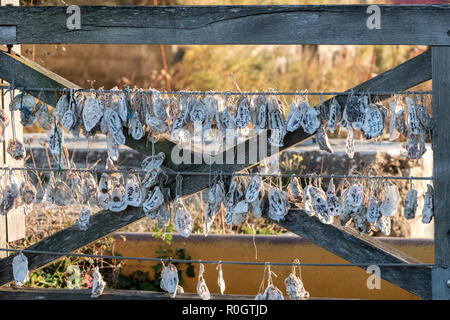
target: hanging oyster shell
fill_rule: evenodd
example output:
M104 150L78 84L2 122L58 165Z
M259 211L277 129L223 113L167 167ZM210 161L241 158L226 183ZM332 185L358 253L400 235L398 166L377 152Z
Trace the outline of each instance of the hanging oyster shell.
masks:
M303 190L303 197L304 209L306 214L311 217L315 215L315 213L314 208L312 204L312 199L309 190L312 186L311 185L307 185Z
M314 134L319 127L320 125L319 114L320 116L320 110L316 110L315 108L311 107L307 101L306 101L302 103L301 109L303 110L302 125L303 130L307 133L311 135Z
M368 102L368 96L358 98L358 97L354 95L350 95L347 100L345 108L346 108L346 114L348 122L351 123L353 128L358 130L361 128L364 118L365 110L365 106Z
M238 107L236 117L236 123L237 127L242 128L242 129L247 127L250 121L250 112L249 107L250 109L250 103L248 97L249 96L243 96L239 99L238 103Z
M171 263L169 263L166 267L163 263L163 268L161 272L161 279L160 286L164 291L168 292L171 297L171 298L175 298L179 281L178 275L178 271L176 267L176 266Z
M378 199L372 196L369 199L368 205L366 213L366 218L367 222L371 223L375 223L379 218L380 214L380 208Z
M106 135L107 147L108 153L109 159L110 157L113 161L117 161L119 157L119 146L114 137L111 133L108 132Z
M391 217L394 216L397 210L399 202L400 202L400 195L397 186L393 184L389 181L386 181L385 186L385 197L384 201L381 205L380 207L380 211L382 215Z
M75 101L73 97L73 95L71 95L68 108L64 114L61 120L61 125L65 128L67 132L71 130L74 125L76 121L75 116Z
M202 300L209 300L211 297L209 290L206 284L205 280L203 276L204 270L204 266L201 262L199 266L200 267L198 279L197 288L197 293Z
M217 281L220 291L221 294L223 295L225 291L226 286L225 283L223 276L223 273L222 266L219 262L219 264L216 268L218 271L218 277Z
M402 108L396 113L396 118L395 127L399 132L401 134L406 137L408 134L408 132L405 120L405 110L406 109Z
M5 122L0 120L0 143L1 143L5 142L6 138L6 126Z
M269 128L271 131L271 135L268 141L271 145L278 147L282 147L284 138L287 132L286 125L284 117L280 103L275 97L271 97L269 103L269 114L268 116Z
M334 132L341 117L341 106L337 100L333 97L330 103L329 108L327 126L331 133L335 133Z
M339 216L341 211L341 206L338 198L336 195L335 186L332 178L329 183L328 188L326 194L326 208L329 215L334 216Z
M348 129L348 134L346 140L346 150L345 148L346 153L350 159L353 159L355 151L354 144L354 135L353 130L350 126Z
M122 126L120 117L119 117L118 113L111 108L106 108L104 114L104 116L108 130L109 133L114 134L118 132L120 130L122 130ZM133 114L133 119L135 115L136 114Z
M287 213L289 209L289 205L287 196L286 192L280 190L276 188L270 188L268 193L269 205L269 218L278 222L278 221L283 220Z
M124 124L126 124L128 119L128 102L124 93L120 93L118 96L117 101L117 110L120 118ZM115 87L111 90L119 90L117 89L119 88Z
M85 101L82 113L82 117L84 126L87 131L91 131L98 123L103 116L104 110L105 109L102 109L103 104L99 104L97 100L90 97L87 97Z
M256 113L256 118L254 130L258 134L267 128L268 108L268 103L265 96L263 95L259 95L256 100L256 107L255 105Z
M177 199L175 203L175 212L174 221L175 227L177 231L181 236L185 237L189 237L193 229L194 224L190 214L186 208L182 200L181 199Z
M269 285L266 289L263 295L263 300L284 300L282 292L276 287L272 285Z
M48 132L48 146L49 150L52 155L59 155L60 151L60 146L62 146L64 142L64 140L63 131L57 124L53 129L52 131Z
M342 117L340 124L340 129L347 131L350 127L350 123L349 125L347 114L347 110L345 106L344 109Z
M348 208L354 212L358 212L357 211L360 207L364 198L364 192L363 185L360 183L356 183L349 188L344 199L344 202L350 207Z
M409 133L417 135L419 132L421 126L418 118L416 112L415 102L410 98L406 96L405 100L408 107L407 123L408 125Z
M13 259L12 263L14 282L15 280L15 285L20 287L24 285L27 280L28 276L28 260L25 255L21 252L20 253L16 255Z
M376 228L380 231L386 236L389 236L391 231L391 217L382 215L380 215L378 219L376 224Z
M163 164L165 157L165 156L164 152L159 152L158 154L153 156L149 156L144 159L141 164L142 169L147 170L149 170L148 171L153 169L158 168Z
M36 201L36 190L34 186L28 181L27 181L23 184L22 189L20 193L21 193L22 202L25 204L30 205Z
M156 187L152 191L148 192L148 193L143 203L143 209L145 214L147 215L157 211L164 202L164 196L159 186L154 186ZM153 218L155 217L150 217Z
M294 99L291 104L287 118L286 123L286 127L288 132L292 132L296 130L300 127L302 123L303 113L299 106Z
M433 120L428 113L428 112L422 105L416 104L415 103L415 107L416 115L420 123L426 130L430 130L432 129L434 125Z
M99 271L99 267L95 267L94 272L92 286L91 298L96 298L100 296L102 294L106 284L103 280L102 276Z
M57 122L61 122L62 119L65 113L69 108L69 104L68 99L66 94L64 94L59 98L54 110L53 115L55 118Z
M309 193L311 197L311 202L314 209L314 211L321 222L325 224L329 224L333 223L334 217L328 213L327 208L326 194L325 193L321 188L310 186L309 189Z
M152 103L151 108L152 112L158 119L163 121L167 120L167 115L162 98L161 99L161 94L158 90L153 90L152 95Z
M363 124L361 128L364 138L368 140L376 138L382 135L384 127L384 115L382 111L382 105L370 104L366 108Z
M390 110L390 117L389 126L390 138L389 136L390 141L394 141L395 140L400 136L400 132L397 130L396 125L395 125L397 121L396 116L397 118L396 108L397 110L397 102L396 100L389 102Z
M13 195L13 193L10 186L8 185L6 186L5 187L5 191L3 192L2 209L4 209L0 211L0 214L7 214L9 210L13 208L15 205L15 199L16 199Z
M206 116L205 104L202 99L196 99L191 108L190 109L189 118L192 123L197 123L195 122L201 123L205 120Z
M308 300L309 298L309 294L304 287L303 283L300 278L296 274L296 266L293 266L293 270L292 271L286 279L285 277L284 284L285 282L286 290L287 294L291 300ZM300 263L298 259L297 259L293 261L295 262L293 263Z
M158 184L162 179L165 175L163 171L158 167L154 168L147 172L142 182L142 185L147 189L151 188Z
M250 203L254 201L258 198L258 195L262 187L262 180L260 176L259 175L255 175L252 179L250 185L247 190L245 196L245 201L246 199L247 203Z
M72 193L71 189L67 186L67 184L62 181L56 181L53 189L53 193L54 201L56 206L66 206L71 202L72 198Z
M111 197L109 187L109 175L105 173L103 173L99 181L98 196L98 202L100 206L104 209L108 209L109 208L109 204Z
M39 127L47 131L52 130L54 125L54 119L53 115L49 112L48 107L45 103L40 103L40 107L38 112L37 113L37 122Z
M414 219L416 214L418 204L417 201L417 191L414 189L410 189L407 193L405 197L403 211L403 213L406 219Z
M113 212L120 212L126 209L127 207L127 194L124 187L118 183L116 183L111 193L111 199L109 202L109 210Z
M242 224L247 216L248 210L249 212L249 207L248 203L244 200L243 200L239 202L232 208L232 217L231 215L233 225L238 225Z
M214 221L215 215L215 214L213 211L212 205L208 202L205 207L204 212L204 224L203 231L205 236L207 236Z
M139 119L139 115L138 115L137 111L134 111L131 120L130 128L129 128L131 132L131 136L136 140L140 140L143 137L144 133L142 124Z
M217 112L218 105L217 100L213 97L210 96L206 97L204 101L205 105L205 109L206 115L203 125L203 138L206 139L211 135L211 130L214 119Z
M322 124L317 131L316 136L317 143L320 149L329 153L333 153L333 151L330 145L326 131Z
M149 120L145 122L152 132L159 133L164 133L168 131L169 129L168 125L162 120L159 119L153 116L151 116L146 120Z
M408 158L411 159L419 159L421 156L420 144L419 135L412 134L408 134L407 140L404 145L404 147L407 151Z
M9 139L8 143L7 152L12 158L16 160L20 160L24 158L26 154L26 152L23 143L21 142L17 139Z
M425 193L424 198L424 202L422 212L422 222L426 224L430 223L434 215L434 202L433 204L434 192L433 187L429 184L427 184L427 190Z
M90 214L90 209L87 207L83 207L80 212L79 218L78 218L77 222L77 226L78 226L80 230L85 231L87 230L89 226Z
M156 214L157 224L158 229L165 229L165 228L171 217L171 213L167 205L165 204L163 204L157 212Z
M302 201L303 189L299 180L297 177L291 177L286 191L288 198L290 202L297 203Z
M132 173L130 173L127 178L126 184L126 188L127 198L126 200L128 205L135 207L139 207L142 201L143 195L142 190L137 178L136 174Z

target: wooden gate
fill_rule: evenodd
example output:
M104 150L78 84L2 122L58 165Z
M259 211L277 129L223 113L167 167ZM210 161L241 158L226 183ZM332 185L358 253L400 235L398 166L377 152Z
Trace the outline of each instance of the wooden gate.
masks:
M371 8L380 12L379 28L369 28L367 20L372 14L367 5L316 5L310 6L225 6L125 7L81 6L81 29L68 30L66 22L69 15L64 7L0 7L0 45L34 43L59 44L63 43L134 44L283 44L425 45L432 46L430 50L349 90L357 92L380 91L402 91L433 78L433 117L436 121L433 136L434 167L433 171L435 192L435 263L433 267L381 266L382 278L424 299L450 299L449 281L450 277L450 199L447 195L450 190L450 132L447 127L450 119L450 5L379 5ZM279 225L352 263L389 264L418 264L416 260L367 236L362 236L347 227L322 224L319 220L291 211ZM119 215L103 210L91 216L91 227L82 234L73 225L29 247L34 250L71 252L144 217L140 210L130 207ZM0 51L0 78L18 87L35 88L77 88L79 87L4 47ZM166 153L165 167L175 171L203 172L211 169L205 164L176 165L169 160L174 143L161 139L155 146L156 151ZM191 195L208 187L208 176L185 177L182 194ZM248 148L237 145L233 151L246 150L245 164L213 164L211 170L233 173L255 165L249 161ZM281 152L312 137L300 129L286 135ZM11 264L13 255L0 260L0 286L13 280ZM55 256L28 254L29 270L39 269L55 260ZM127 136L126 145L145 154L150 154L144 139L138 142ZM46 93L42 99L53 107L56 103L54 94ZM335 97L343 106L348 95L339 95ZM174 192L176 179L171 178L168 184Z

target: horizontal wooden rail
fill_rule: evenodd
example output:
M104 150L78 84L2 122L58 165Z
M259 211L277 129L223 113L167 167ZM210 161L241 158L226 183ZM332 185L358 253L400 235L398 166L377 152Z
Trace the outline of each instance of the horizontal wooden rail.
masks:
M416 260L406 257L403 253L392 249L388 250L376 240L354 234L340 228L330 225L324 225L315 218L306 217L303 213L291 214L286 221L280 225L297 234L317 244L349 261L355 261L352 255L357 251L365 252L373 247L377 249L364 261L376 264L378 256L381 262L412 262ZM91 216L90 227L87 231L81 232L74 226L68 227L27 248L37 250L73 251L88 244L144 217L140 209L132 208L119 213L103 211ZM384 90L403 90L431 79L431 70L430 53L426 52L354 88L362 91L371 89ZM424 268L420 271L415 271L415 276L405 283L405 271L400 268L384 268L381 277L426 299L431 298L430 279L430 272ZM165 165L170 169L181 171L204 172L210 170L209 166L204 164L191 164L177 165L171 162L170 153L175 146L171 141L163 140L154 145L157 151L163 151L166 155ZM196 177L183 179L183 194L187 196L200 191L208 186L208 177ZM302 128L285 136L283 149L276 152L282 151L312 137L304 133ZM0 286L13 280L11 264L13 255L0 261ZM55 260L55 256L34 255L28 254L30 270L41 268ZM222 170L226 172L240 171L252 165L249 161L249 148L243 148L246 152L246 160L244 164L222 165L213 165L212 170ZM127 145L145 154L149 154L152 150L145 140L137 141L127 137ZM0 77L8 79L13 77L11 69L3 69L0 72ZM296 223L303 223L294 219L306 219L312 227L308 228L303 228ZM323 244L318 237L318 231L325 237L332 234ZM174 192L175 179L170 179L168 184ZM30 87L25 76L20 86ZM21 71L27 72L28 66L21 63ZM41 75L43 81L48 81L48 72ZM338 99L343 105L345 96L339 96ZM233 149L233 154L238 154L240 146ZM7 59L14 59L14 55L6 55ZM348 242L348 246L341 245L344 241ZM55 79L54 75L49 77ZM34 68L31 72L36 72Z
M349 44L362 45L377 44L390 45L394 44L403 45L409 44L420 45L450 45L450 5L379 5L379 28L369 29L371 18L377 12L368 10L369 5L274 5L272 6L88 6L80 6L80 29L68 29L66 21L72 22L74 12L67 13L67 7L1 7L0 12L0 41L4 44L46 43L51 44L67 43L140 44Z

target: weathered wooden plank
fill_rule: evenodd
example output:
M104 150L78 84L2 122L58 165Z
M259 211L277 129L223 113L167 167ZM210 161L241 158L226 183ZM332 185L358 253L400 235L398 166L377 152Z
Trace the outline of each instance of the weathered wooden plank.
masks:
M433 114L433 118L439 120L439 125L435 125L433 132L432 147L433 145L433 162L434 206L434 213L435 261L436 267L441 271L435 270L441 274L447 272L447 279L450 279L450 199L448 195L450 191L450 132L445 124L450 123L450 111L449 107L450 103L450 47L432 47L432 65L433 79L432 83L433 91L432 102ZM436 272L436 276L433 279L433 299L450 299L450 291L442 277L438 277Z
M114 213L107 211L102 211L91 217L91 228L85 232L81 232L73 226L59 232L33 245L29 249L41 250L72 251L84 246L116 230L142 218L143 214L137 209L129 209L124 212ZM420 56L376 77L386 79L380 82L374 78L366 84L370 86L377 85L376 90L402 90L407 89L401 78L406 74L409 67L416 71L416 67L425 72L413 76L412 80L407 83L409 87L430 79L430 73L425 66L428 66L429 53L425 53ZM188 195L204 189L208 184L208 179L200 177L191 178L186 176L183 186L183 194ZM11 265L12 257L0 260L0 285L12 281L12 274ZM166 156L165 166L177 170L202 171L210 171L209 167L204 164L185 164L176 166L170 161L170 157ZM40 268L53 261L55 257L28 254L30 270ZM300 129L295 132L288 134L285 139L285 149L309 137ZM150 154L150 149L144 141L137 142L131 139L127 139L127 144L131 147L146 154ZM222 169L227 172L241 170L251 164L247 163L240 165L235 164L226 166L222 165L213 166L212 170ZM366 246L367 237L361 238L356 238L349 233L345 236L356 240L352 242L354 246L352 251L358 251L362 247ZM171 142L161 141L156 144L156 150L163 150L168 156L174 146ZM402 279L397 273L396 269L385 271L382 277L389 275L394 284ZM297 234L302 234L306 239L313 232L308 229L297 229ZM391 258L396 261L404 259L404 255L399 253ZM340 246L340 242L330 241L330 246ZM366 83L358 86L358 90L365 90ZM317 219L311 219L310 223L321 224ZM170 180L169 185L174 189L174 181ZM395 251L384 252L387 257ZM425 293L423 297L429 297ZM386 251L380 248L381 251Z
M391 247L372 237L362 236L351 228L343 227L337 223L330 225L323 224L316 218L310 218L307 214L300 210L291 210L283 221L278 222L279 225L352 263L366 263L376 265L381 264L402 263L417 264L422 263L398 250ZM431 299L431 267L380 267L382 278L424 299Z
M16 26L0 26L0 43L4 44L8 44L17 43L16 32Z
M72 30L67 29L67 21L74 13L66 13L67 7L38 7L4 8L0 9L0 20L3 26L17 26L17 43L50 43L161 44L354 44L358 45L371 44L383 44L450 45L450 7L445 5L378 5L380 12L380 28L368 29L367 23L373 12L367 13L369 5L320 5L298 6L285 5L281 6L139 6L108 7L102 6L81 6L81 28Z

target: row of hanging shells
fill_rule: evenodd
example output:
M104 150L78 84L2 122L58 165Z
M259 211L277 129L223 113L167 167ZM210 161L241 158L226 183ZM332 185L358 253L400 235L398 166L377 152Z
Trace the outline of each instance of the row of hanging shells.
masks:
M270 130L269 144L281 147L286 134L301 128L308 134L316 134L316 140L321 150L333 152L328 140L326 128L333 134L339 124L341 129L348 131L346 152L352 159L354 154L354 130L361 130L363 137L367 140L375 139L383 134L388 112L380 102L372 103L368 96L349 95L343 108L334 97L329 104L323 102L316 108L311 107L305 95L294 96L286 118L284 104L275 95L264 95L248 96L244 94L240 97L209 95L204 97L181 93L173 97L163 96L158 90L143 91L143 89L119 91L116 86L110 94L101 89L95 92L84 92L72 90L69 95L65 93L60 97L52 115L49 111L48 106L40 101L37 103L30 94L18 95L11 101L10 110L21 110L21 123L25 126L30 126L35 123L47 132L49 148L52 154L57 155L63 142L63 128L77 138L82 134L89 138L99 132L106 135L109 154L113 161L118 161L119 146L126 143L124 128L134 140L141 140L146 134L150 141L157 141L161 134L167 134L174 142L183 143L200 134L202 138L234 135L234 139L237 134L247 135L250 129L258 133L266 129ZM406 109L398 96L389 104L390 112L390 140L395 140L401 134L407 138L405 145L409 158L416 159L420 158L426 150L425 146L426 132L429 137L434 123L423 105L406 96ZM11 140L7 150L15 159L24 157L23 144L17 140ZM0 113L0 131L7 125Z

